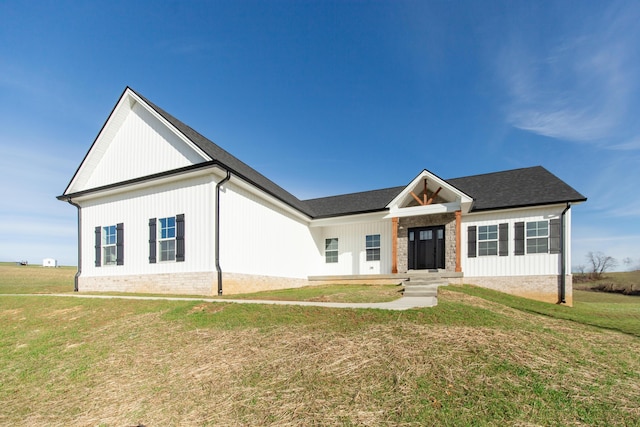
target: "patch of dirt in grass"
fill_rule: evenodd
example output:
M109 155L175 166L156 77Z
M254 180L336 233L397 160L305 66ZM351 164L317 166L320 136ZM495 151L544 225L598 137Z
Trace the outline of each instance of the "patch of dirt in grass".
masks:
M22 314L24 310L21 308L17 308L19 309L10 309L0 310L0 316L11 318L15 318Z
M69 317L71 314L80 312L83 310L82 306L74 306L69 308L53 310L46 314L45 317L49 318L64 317ZM77 317L71 317L67 320L72 321L78 318Z
M203 303L195 305L188 313L189 314L203 313L210 314L217 313L223 311L225 307L223 304L213 303L205 302L207 303Z
M330 297L325 295L311 298L307 299L307 301L314 302L334 302L334 300L335 294Z

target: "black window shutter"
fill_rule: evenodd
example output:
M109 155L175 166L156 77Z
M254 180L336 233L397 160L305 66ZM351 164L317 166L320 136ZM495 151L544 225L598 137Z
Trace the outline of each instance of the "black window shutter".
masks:
M508 223L499 223L499 247L498 251L499 256L508 256Z
M95 227L95 266L100 268L101 264L101 228L102 227L99 226Z
M515 234L515 255L525 255L525 247L524 226L524 222L518 222L514 224Z
M549 249L551 254L557 254L561 252L560 243L560 228L561 230L560 223L560 219L550 219L550 232Z
M468 257L476 257L476 242L477 238L476 231L476 226L469 226L468 229Z
M157 234L156 227L156 218L150 218L149 221L149 263L156 263L156 238Z
M117 265L124 265L124 224L119 222L116 226L116 257L117 257L116 261Z
M176 262L181 262L185 261L185 250L184 237L185 231L184 218L184 214L176 215Z

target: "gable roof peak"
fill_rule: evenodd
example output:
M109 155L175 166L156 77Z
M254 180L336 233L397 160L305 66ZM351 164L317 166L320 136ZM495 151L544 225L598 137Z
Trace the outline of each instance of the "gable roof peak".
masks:
M191 145L204 156L207 161L206 164L216 165L231 172L236 177L250 184L290 206L309 217L313 217L314 213L311 208L294 196L219 146L161 108L130 87L126 86L107 120L103 126L84 159L68 186L63 195L68 196L75 193L73 183L94 146L113 117L125 108L132 108L134 103L130 102L127 106L127 101L134 100L159 117L168 127ZM166 171L167 175L173 171Z

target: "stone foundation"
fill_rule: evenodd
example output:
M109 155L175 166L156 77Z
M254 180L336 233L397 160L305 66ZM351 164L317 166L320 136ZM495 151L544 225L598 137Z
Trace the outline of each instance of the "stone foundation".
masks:
M199 272L197 273L175 273L140 275L93 277L79 277L79 292L120 292L189 295L197 295L216 296L218 291L217 272ZM300 287L310 285L306 279L286 278L280 277L251 275L232 273L223 273L222 279L224 295L256 292L270 290Z
M199 272L197 273L186 273L93 277L79 277L79 292L119 292L217 296L217 272ZM405 275L395 275L342 277L338 276L314 277L313 280L268 276L251 275L235 273L223 273L223 294L228 295L257 292L261 291L294 288L312 285L345 284L398 284L406 279ZM560 277L553 275L538 276L478 277L449 277L444 280L451 284L469 284L523 297L555 304L559 299ZM572 289L572 276L567 274L565 298L567 306L573 306Z
M140 275L110 276L100 277L86 277L80 276L78 284L79 292L120 292L143 293L173 294L180 295L212 295L217 292L217 274L214 272L197 272L195 273L171 273Z
M526 298L555 304L559 302L560 277L555 275L542 275L538 276L517 276L495 277L463 277L451 282L458 284L468 284L491 289L502 292ZM572 291L572 276L568 274L565 278L565 295L566 305L573 306Z
M281 289L296 288L310 285L307 279L292 278L269 276L250 275L237 273L223 273L222 277L223 289L223 295L239 294ZM214 289L217 294L217 281Z

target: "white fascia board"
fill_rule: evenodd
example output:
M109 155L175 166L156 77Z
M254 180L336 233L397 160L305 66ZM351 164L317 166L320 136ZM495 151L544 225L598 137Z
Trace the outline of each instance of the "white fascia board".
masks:
M309 225L311 227L317 227L332 226L348 224L369 222L378 221L385 219L390 218L387 214L388 211L378 212L361 214L349 215L326 218L316 219L312 220Z
M199 170L185 172L178 174L174 174L146 180L126 185L118 186L102 190L92 191L89 193L73 197L71 200L75 202L81 202L102 197L125 193L141 189L162 185L168 183L186 180L197 177L208 175L214 175L212 168L197 169Z
M195 152L202 157L203 161L209 161L214 160L209 156L197 146L181 132L170 123L143 100L134 93L131 89L127 88L126 93L130 98L141 105L146 109L158 120L169 129ZM134 104L131 104L132 109Z
M485 210L476 212L471 212L463 216L463 222L465 218L466 219L472 221L474 217L485 215L504 213L520 212L544 210L555 209L553 208L559 209L560 212L566 207L567 203L557 203L545 205L535 205L531 206L523 207L500 209ZM571 208L575 205L583 203L584 202L570 202Z
M403 191L394 198L386 207L390 209L400 209L398 206L404 199L408 197L413 188L417 186L421 180L425 179L425 178L432 182L435 182L437 186L442 187L446 191L454 195L457 203L463 207L469 206L470 207L473 201L471 197L454 187L436 175L425 169L408 184Z
M458 202L450 202L452 203L435 204L402 208L394 208L389 210L388 214L384 216L384 218L403 217L407 217L427 215L456 212L456 211L461 210L461 204Z
M108 143L104 142L115 134L132 108L132 101L128 94L128 88L118 101L89 149L68 186L63 194L73 193L76 185L83 186L108 147Z
M215 164L210 167L203 168L193 171L188 171L178 174L173 174L151 179L145 180L131 184L114 187L103 190L93 191L87 194L74 197L72 201L81 202L97 198L123 193L173 182L185 180L200 176L211 175L213 180L217 183L225 177L227 170ZM262 191L251 184L246 182L232 173L231 180L236 185L244 190L289 213L308 224L311 221L309 217L276 198ZM226 184L222 184L223 189Z

